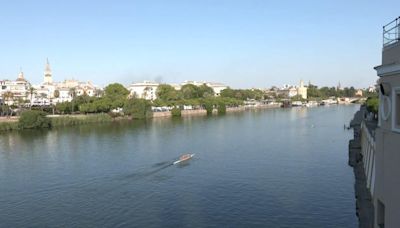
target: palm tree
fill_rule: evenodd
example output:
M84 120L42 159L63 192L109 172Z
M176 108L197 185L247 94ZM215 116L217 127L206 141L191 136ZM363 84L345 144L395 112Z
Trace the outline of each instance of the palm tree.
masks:
M60 91L59 90L55 90L53 96L54 94L54 98L57 98L55 99L59 98L60 94ZM55 104L54 106L53 102L51 102L52 106L52 108L53 116L55 113Z
M9 109L10 103L10 102L13 103L14 94L12 92L8 91L4 93L3 94L3 100L5 105L7 105L4 107L7 107L7 116L12 114L9 112L10 108Z
M72 114L74 111L74 100L76 96L76 90L75 88L71 88L69 91L69 93L72 99L71 104L72 108L71 106Z
M40 93L40 97L42 102L41 107L41 108L43 112L43 107L45 103L44 100L47 99L47 94L45 93Z
M142 94L144 99L148 99L147 98L149 91L150 93L151 87L148 86L144 88L144 90L143 94Z
M30 98L30 109L32 109L33 99L33 95L36 94L36 89L34 87L30 86L29 90Z

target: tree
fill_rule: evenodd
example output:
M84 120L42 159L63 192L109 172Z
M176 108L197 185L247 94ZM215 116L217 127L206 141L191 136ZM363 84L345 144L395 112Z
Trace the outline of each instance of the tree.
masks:
M160 84L157 89L156 93L158 98L163 101L176 101L180 99L180 95L179 92L174 89L175 88L170 85L166 84Z
M59 98L60 94L60 91L59 90L55 90L53 95L55 99ZM55 104L54 106L53 102L51 102L53 115L54 115L55 111Z
M235 97L235 91L232 89L228 87L228 88L225 89L220 92L220 96L222 97L233 98Z
M121 99L126 99L129 94L129 91L122 85L118 83L115 83L107 85L104 90L105 96L106 97L107 97L114 101L114 100Z
M144 88L143 94L143 98L145 98L146 99L151 89L151 87L148 87L148 86Z
M7 116L11 116L12 113L10 108L10 104L14 102L14 94L12 92L8 91L4 93L3 94L4 110L6 110L6 114Z
M221 115L225 114L226 112L226 106L224 102L219 102L217 110L218 110L218 114Z
M374 114L378 114L379 106L379 98L377 97L369 97L366 101L366 107L368 111L374 113Z
M49 128L51 125L50 119L46 117L46 113L42 111L30 110L21 113L18 124L20 129L40 128Z
M213 97L214 95L214 90L210 87L205 84L203 84L198 87L199 95L197 96L205 98L209 97Z
M136 98L134 98L126 100L123 109L125 114L129 115L134 119L141 119L150 118L152 115L151 108L151 104L148 100Z
M36 89L34 87L30 86L29 88L30 100L30 109L32 109L33 97L34 94L36 94Z
M74 109L75 103L74 105L74 100L76 96L76 89L74 88L70 88L69 92L69 96L70 95L72 99L71 106L71 112L74 113Z
M201 97L200 88L192 84L186 84L181 87L181 92L184 99L192 99Z

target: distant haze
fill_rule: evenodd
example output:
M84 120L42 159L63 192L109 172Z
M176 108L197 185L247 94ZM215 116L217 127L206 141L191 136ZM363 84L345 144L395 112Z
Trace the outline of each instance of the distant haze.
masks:
M374 84L377 78L373 67L381 63L382 26L399 16L400 1L318 1L265 1L246 0L230 1L226 0L216 1L67 1L39 1L4 1L0 8L0 26L2 30L0 38L0 79L15 79L21 66L27 79L34 84L42 82L44 66L47 56L52 67L54 81L60 81L70 78L93 82L98 85L105 85L111 82L127 84L137 81L149 80L168 83L189 80L221 82L234 88L267 87L285 84L298 84L301 79L322 86L335 86L340 82L344 86L367 87Z

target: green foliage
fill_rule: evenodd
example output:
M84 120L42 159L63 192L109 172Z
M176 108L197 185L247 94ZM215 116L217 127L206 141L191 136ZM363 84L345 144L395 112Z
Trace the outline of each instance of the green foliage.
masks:
M181 117L181 109L176 107L174 107L171 111L171 115L174 117Z
M108 98L105 97L101 98L95 98L91 99L88 103L84 103L79 106L79 109L81 113L106 113L110 111L112 109L113 105L112 101ZM122 107L123 105L122 103L121 105L117 107Z
M309 85L308 88L307 92L307 96L310 98L320 98L324 99L330 97L354 97L356 92L356 91L354 87L345 87L344 89L340 90L334 87L323 87L319 89L317 86L313 85Z
M221 102L220 104L219 102L218 109L218 114L221 115L225 114L226 112L226 107L225 103Z
M126 101L123 107L124 113L131 116L134 119L143 119L152 117L151 104L150 102L144 99L132 98L133 99L126 100Z
M379 106L379 98L377 97L369 97L366 102L366 106L368 111L373 113L378 114Z
M46 117L46 113L41 111L31 110L27 111L25 111L21 113L21 115L19 119L19 128L22 129L42 128L49 128L51 125L50 119Z
M303 99L301 95L298 95L291 97L291 100L294 101L305 101L305 99Z
M111 122L112 118L107 114L95 114L93 115L84 115L64 116L54 117L50 118L51 120L51 127L68 126L79 125L93 123L100 123Z
M210 87L205 84L198 86L198 93L199 97L205 98L214 96L214 90Z
M56 106L56 111L62 114L70 114L71 112L71 102L64 102L60 103L57 103Z
M181 90L180 90L184 99L193 99L198 98L203 94L200 94L200 88L192 84L186 84L181 87Z
M0 132L3 131L18 130L19 128L19 123L15 121L8 121L4 122L0 122Z
M207 100L204 101L204 108L206 109L207 113L207 115L212 115L213 109L213 105L214 107L212 100L207 99Z
M233 98L241 100L253 99L258 100L264 99L264 92L260 90L256 89L237 89L235 90L233 89L228 88L221 91L221 97L229 98Z
M180 91L175 90L175 88L170 85L166 84L160 84L157 89L156 94L158 98L159 99L165 102L177 101L178 100L181 98L181 94Z
M129 91L122 85L118 83L115 83L107 85L104 90L105 95L104 96L112 100L112 101L119 100L124 100L129 95Z

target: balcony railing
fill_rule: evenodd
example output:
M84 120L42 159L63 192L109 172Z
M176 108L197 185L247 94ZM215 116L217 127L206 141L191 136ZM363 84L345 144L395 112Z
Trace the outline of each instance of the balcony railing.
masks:
M369 130L364 120L361 124L361 152L363 160L364 168L367 184L367 188L369 189L372 196L374 195L375 179L375 154L376 148L375 141L374 137Z
M392 44L400 41L400 17L397 18L389 23L387 25L383 26L383 48Z

